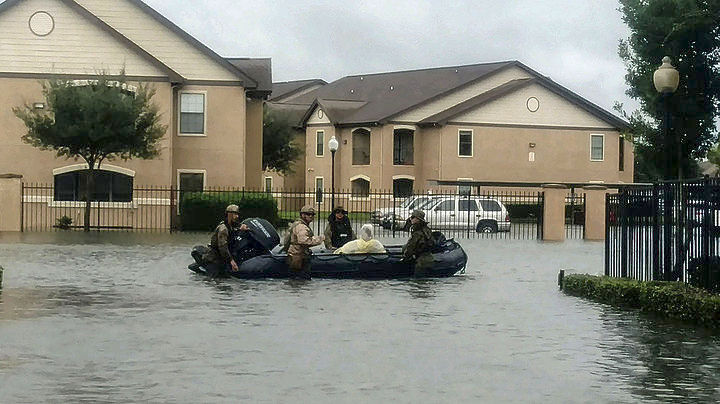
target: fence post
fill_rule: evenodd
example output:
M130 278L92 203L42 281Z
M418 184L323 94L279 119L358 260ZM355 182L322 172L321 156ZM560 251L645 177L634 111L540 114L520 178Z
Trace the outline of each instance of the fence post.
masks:
M597 241L605 240L606 236L606 201L607 187L598 185L584 187L585 193L585 220L584 231L585 239Z
M711 196L710 181L708 176L705 176L703 180L703 220L702 227L703 225L702 238L702 257L701 261L705 269L704 273L705 277L703 281L706 288L711 288L711 256L710 252L711 224L714 223L715 218L714 209L711 209Z
M653 208L652 217L653 222L652 241L652 246L651 253L653 258L652 263L653 266L652 271L653 276L651 280L657 280L661 279L660 262L661 249L660 246L660 236L661 232L659 202L660 198L659 185L657 182L653 184L653 188L652 192L653 200L652 204Z
M664 252L663 273L663 280L667 281L671 281L672 265L672 210L673 200L671 183L665 181L664 186L664 193L663 202L664 206L663 213L663 248Z
M22 231L23 188L22 179L22 175L12 174L2 174L0 177L0 231Z
M543 184L544 196L543 223L543 240L548 241L565 241L565 204L567 192L567 186L559 184Z
M627 277L628 271L628 235L629 205L627 189L623 189L619 195L619 215L620 223L621 241L620 251L621 249L620 276L624 278Z
M606 216L605 225L605 247L604 251L605 255L605 267L604 272L605 276L610 276L610 223L610 195L606 193L605 196L605 218ZM586 212L586 224L587 222L587 210Z

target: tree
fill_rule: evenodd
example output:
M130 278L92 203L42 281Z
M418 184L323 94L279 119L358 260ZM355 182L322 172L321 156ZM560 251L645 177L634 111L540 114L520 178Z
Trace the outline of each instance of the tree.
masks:
M626 81L630 88L626 91L627 95L640 102L640 110L629 115L623 111L620 103L615 108L628 119L635 139L636 155L636 180L655 180L663 177L665 156L670 156L669 164L673 173L677 173L678 177L695 175L697 171L696 161L704 157L717 138L715 120L718 116L720 105L720 0L620 0L623 19L632 33L628 39L620 41L619 53L627 68ZM662 97L655 89L653 83L653 74L664 56L670 56L676 68L680 73L680 85L668 102L671 119L670 135L672 140L670 148L666 148L661 125L665 113Z
M293 172L292 163L302 155L303 149L296 144L295 138L298 134L293 116L288 110L270 108L266 103L263 108L263 170L273 170L283 175L291 174Z
M128 86L123 75L116 81L102 74L97 80L76 81L54 80L43 83L43 91L47 106L47 110L38 110L29 105L14 108L12 112L25 123L28 131L22 138L24 142L44 150L53 150L60 157L77 159L81 158L87 163L89 172L87 176L84 219L84 230L89 231L90 222L91 192L94 188L96 172L104 161L118 159L127 160L132 158L151 159L159 155L159 143L168 128L159 123L160 116L155 105L150 102L156 91L145 85Z

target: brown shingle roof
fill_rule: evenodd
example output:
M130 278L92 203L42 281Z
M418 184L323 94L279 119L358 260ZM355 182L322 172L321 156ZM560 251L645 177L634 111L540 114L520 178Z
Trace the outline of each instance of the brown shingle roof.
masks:
M272 64L270 58L226 58L233 65L244 72L257 82L257 87L252 89L252 92L261 95L269 95L272 90Z
M321 79L308 79L306 80L301 80L280 82L272 83L272 91L271 100L279 100L313 86L324 85L328 83ZM312 103L312 99L310 102L305 103L308 105Z

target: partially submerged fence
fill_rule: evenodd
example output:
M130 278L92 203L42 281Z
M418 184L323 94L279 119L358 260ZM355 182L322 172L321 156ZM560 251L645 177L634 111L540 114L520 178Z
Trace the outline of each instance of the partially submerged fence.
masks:
M209 188L197 193L160 187L136 187L131 194L113 198L112 194L91 202L90 227L97 230L152 231L183 230L183 221L188 222L187 213L183 211L183 201L199 194L204 198L215 199L227 204L250 198L270 198L277 207L276 225L281 229L298 217L298 212L303 205L312 205L318 213L313 224L314 231L319 234L323 232L333 206L341 205L348 210L351 222L356 231L365 223L373 223L378 237L407 237L407 223L410 213L416 209L424 211L431 228L443 231L448 237L469 238L542 239L543 233L544 192L536 189L487 190L480 193L457 189L425 191L401 196L390 191L348 190L308 190L300 191L278 190L251 190L240 188ZM58 193L52 184L23 184L22 227L23 231L54 231L82 228L84 224L85 200L78 201ZM216 223L222 215L221 209L215 209L209 222ZM208 224L207 232L212 229L212 224Z
M720 243L720 180L706 178L682 182L664 182L645 187L628 187L615 194L608 195L606 205L605 275L648 280L680 281L716 290L720 284Z

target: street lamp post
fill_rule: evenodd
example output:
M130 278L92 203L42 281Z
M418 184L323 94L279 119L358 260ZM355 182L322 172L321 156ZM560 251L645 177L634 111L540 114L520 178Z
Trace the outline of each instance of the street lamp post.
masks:
M339 143L334 134L329 141L328 146L331 153L331 210L335 208L335 183L334 179L335 173L335 154L339 147Z
M664 120L663 124L665 171L665 179L669 180L671 176L670 153L670 119L669 98L677 89L679 82L679 72L672 66L670 57L667 56L662 59L662 65L654 72L653 79L656 90L663 96ZM672 193L670 184L666 182L664 188L663 242L664 248L664 253L663 278L668 281L671 280L671 274L672 258L671 254L672 210ZM678 138L678 149L679 155L678 164L679 168L681 163L680 143Z

